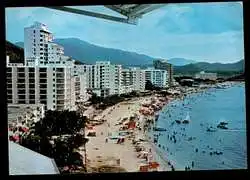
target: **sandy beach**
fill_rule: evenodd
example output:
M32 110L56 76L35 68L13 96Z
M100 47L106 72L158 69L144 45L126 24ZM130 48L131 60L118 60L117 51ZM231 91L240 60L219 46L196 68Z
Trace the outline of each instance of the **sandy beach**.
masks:
M88 163L87 167L94 167L99 166L103 164L110 165L116 165L118 158L120 162L120 167L124 168L128 172L138 172L140 165L145 164L145 160L137 158L138 152L136 152L133 144L131 139L125 137L125 142L122 144L118 144L114 141L108 139L108 142L105 141L109 137L110 133L118 132L120 126L115 125L120 119L131 116L139 111L142 102L146 99L150 99L152 97L145 97L141 98L137 98L126 102L122 102L114 106L105 109L102 113L95 117L95 119L101 118L107 121L100 125L94 127L96 132L96 137L88 137L89 141L86 145L87 157ZM152 147L151 142L144 141L142 144L145 148L145 151L149 151L151 148L153 156L156 161L160 157L156 158L157 154ZM144 137L143 131L139 131L138 129L134 129L134 134ZM157 170L162 171L169 170L170 168L162 167L167 165L160 164L160 168Z
M125 136L124 143L118 144L117 139L111 140L110 138L118 134L121 125L117 124L124 118L132 116L136 114L136 115L140 117L136 120L141 128L136 127L132 133L134 137L142 137L145 141L139 142L139 146L145 148L142 150L138 150L141 152L145 152L149 154L151 158L150 162L156 162L160 165L157 169L157 171L168 171L172 170L171 162L169 166L168 162L158 150L153 141L154 137L149 137L147 131L143 129L146 119L140 112L143 107L142 104L146 102L150 105L149 110L151 111L153 101L162 103L161 97L165 102L164 97L165 96L159 97L155 94L150 96L145 97L135 98L129 101L125 101L108 108L101 112L96 113L94 120L104 120L103 124L94 126L94 130L96 133L96 137L87 137L90 141L86 144L87 160L87 167L91 169L91 167L98 167L104 165L118 166L122 168L127 172L136 172L140 171L140 166L148 164L147 160L143 158L138 158L139 151L136 151L135 144L133 144L132 137ZM180 99L184 98L184 93L188 94L206 90L208 87L204 88L191 88L183 90L179 90L172 92L178 95L171 97L167 96L168 102L175 99ZM150 113L146 116L154 119L156 114L157 110L153 110L154 114ZM92 114L94 113L93 109L89 109ZM86 131L88 134L88 130L86 127Z

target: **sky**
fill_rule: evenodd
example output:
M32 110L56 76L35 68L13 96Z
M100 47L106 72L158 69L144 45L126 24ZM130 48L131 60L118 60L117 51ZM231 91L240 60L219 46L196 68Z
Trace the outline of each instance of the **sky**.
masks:
M24 41L24 28L32 25L36 21L46 24L51 32L53 32L55 38L78 38L93 44L101 46L129 51L147 55L156 58L162 58L166 59L175 58L183 58L212 63L217 62L226 63L230 63L238 61L244 58L244 43L243 20L243 5L239 2L219 2L215 3L196 3L168 4L143 16L139 21L138 25L131 25L80 15L39 7L6 8L6 39L11 42ZM79 6L73 8L88 10L123 17L115 12L102 6Z

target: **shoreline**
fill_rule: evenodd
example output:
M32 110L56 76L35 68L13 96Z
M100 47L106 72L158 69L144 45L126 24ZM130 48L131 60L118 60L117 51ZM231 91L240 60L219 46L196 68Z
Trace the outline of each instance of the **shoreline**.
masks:
M222 88L217 88L216 84L215 86L211 86L203 89L199 89L197 90L196 88L195 92L190 92L186 94L188 95L192 95L206 92L210 89L215 88L217 90L226 89L234 87L242 86L243 85L244 87L245 83L246 82L224 82L226 83L221 83L219 84L224 84L227 86ZM166 161L176 162L174 164L176 165L175 170L176 171L185 171L184 165L183 167L182 164L177 163L176 159L174 159L170 160L163 155L163 159ZM177 102L185 100L185 96L183 100L182 97L183 99L183 94L181 97L178 97L174 99L170 102L167 104L171 103L170 104L174 102ZM155 147L159 152L159 154L163 153L161 151L162 149L157 146L159 144L157 143L158 144L153 144ZM168 105L164 106L164 109L166 106Z
M126 116L128 117L136 113L138 117L143 119L143 122L145 119L138 112L142 102L154 96L148 96L150 97L136 98L129 101L118 103L118 104L108 108L101 113L97 119L104 117L107 121L101 125L95 126L95 130L97 134L96 137L88 137L90 141L86 144L87 150L88 167L95 166L100 166L103 162L105 158L115 159L120 159L120 167L124 168L128 172L138 172L141 165L146 165L147 163L144 159L137 158L140 153L135 151L136 145L133 144L133 139L139 137L145 139L146 141L138 142L141 145L138 145L145 148L142 152L152 150L153 159L159 160L158 154L154 149L150 141L147 141L146 133L144 133L142 129L140 130L137 128L133 130L131 134L125 137L125 142L122 144L117 144L111 140L109 135L119 132L119 127L115 126L118 121ZM160 162L157 161L160 165L159 171L166 171L167 167ZM129 136L134 136L134 138L129 138ZM108 137L108 142L105 142ZM99 150L93 150L97 148ZM110 164L107 161L106 164ZM114 161L112 165L115 165ZM167 170L171 170L169 167ZM98 163L98 158L100 163Z
M135 152L135 146L132 142L132 138L128 136L124 136L125 140L124 144L117 144L113 142L109 138L110 133L113 134L119 132L119 127L115 124L122 120L122 118L131 116L137 114L138 117L144 119L142 120L145 124L146 118L142 114L138 112L142 105L146 100L152 100L152 98L158 98L157 93L150 96L133 98L128 101L121 102L104 110L94 118L97 119L105 119L105 122L103 124L95 126L97 135L96 137L87 137L90 141L86 144L87 150L87 157L89 166L99 166L98 163L100 164L104 163L116 166L115 160L119 159L120 163L118 166L124 168L128 172L138 172L140 166L147 163L136 156L140 153ZM167 159L157 147L152 140L153 139L148 131L144 132L137 128L131 131L133 132L129 135L135 136L136 135L146 139L146 142L140 143L147 151L150 149L152 153L154 160L160 164L160 166L157 171L171 171L171 166L167 163L171 161ZM211 85L204 88L187 88L186 91L182 92L177 96L172 96L160 109L156 111L148 117L155 119L157 114L169 103L173 101L183 100L183 98L187 95L204 92L208 89L218 87L218 85L225 85L227 86L222 88L228 88L235 84L242 84L242 82L228 82L224 83L219 83L215 85ZM113 163L109 163L108 161L103 159L107 158L113 159ZM108 138L108 142L104 141ZM95 147L99 150L94 150ZM183 169L178 169L179 170L185 170Z

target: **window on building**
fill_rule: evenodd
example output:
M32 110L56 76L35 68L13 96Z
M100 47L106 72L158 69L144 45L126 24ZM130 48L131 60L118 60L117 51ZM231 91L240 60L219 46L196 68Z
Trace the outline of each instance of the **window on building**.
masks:
M18 104L25 104L25 100L18 100Z
M31 100L30 99L29 104L35 104L35 100Z
M7 84L7 88L12 88L12 84Z
M34 89L30 89L29 92L29 94L35 94L35 90Z
M29 95L29 99L33 99L31 100L35 99L35 95Z
M33 84L29 83L29 87L30 89L34 89L35 88L35 84Z
M7 94L12 94L12 89L8 89L7 92Z

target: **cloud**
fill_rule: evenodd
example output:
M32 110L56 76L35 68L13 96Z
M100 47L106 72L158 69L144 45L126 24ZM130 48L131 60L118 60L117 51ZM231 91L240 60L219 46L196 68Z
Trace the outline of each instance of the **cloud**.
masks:
M6 14L6 37L13 42L19 41L23 41L23 28L31 25L35 21L39 21L45 23L54 34L56 38L78 38L100 46L131 51L156 57L168 58L177 57L182 57L197 60L204 60L212 62L219 61L223 62L230 61L234 61L244 57L242 18L242 6L238 3L199 3L194 4L170 4L144 15L136 26L80 15L44 8L23 8L7 9ZM117 14L106 8L98 6L89 6L87 7L76 7L79 8L112 15Z
M219 33L227 31L235 31L243 29L243 11L242 6L238 3L224 2L226 3L198 3L177 5L166 8L166 12L165 16L158 21L158 26L165 30L166 32L177 33Z

